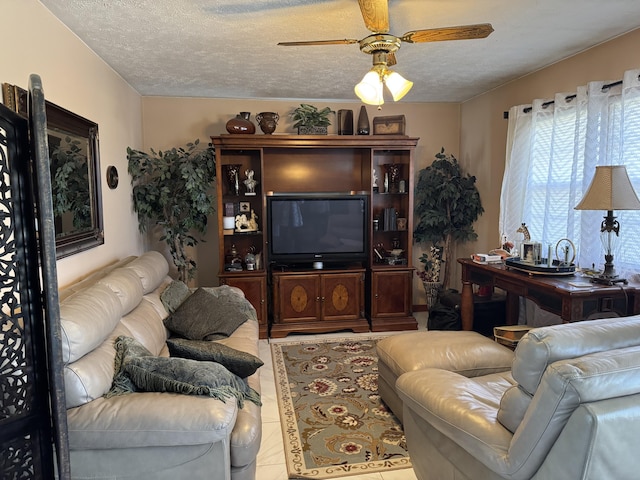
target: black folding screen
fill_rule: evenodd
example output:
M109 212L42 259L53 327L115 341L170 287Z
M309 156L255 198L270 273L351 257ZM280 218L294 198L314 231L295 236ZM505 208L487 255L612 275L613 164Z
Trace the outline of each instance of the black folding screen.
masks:
M44 95L39 77L32 74L29 84L29 114L27 120L0 104L0 433L0 479L70 479L63 378L59 332L59 313L55 256L55 238L46 136L46 121Z

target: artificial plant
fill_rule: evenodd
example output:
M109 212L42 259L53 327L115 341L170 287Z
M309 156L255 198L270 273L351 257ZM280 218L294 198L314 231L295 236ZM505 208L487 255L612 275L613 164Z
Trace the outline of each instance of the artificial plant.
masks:
M127 147L128 168L133 188L133 205L138 217L140 231L145 232L149 225L158 225L163 233L160 239L168 245L174 264L177 268L179 279L186 282L194 277L197 267L187 248L197 245L199 240L191 233L195 231L204 234L207 226L207 217L214 209L211 189L215 176L215 151L211 143L206 149L198 148L199 140L182 147L156 153L152 148L150 154Z
M472 225L484 211L476 184L476 177L463 173L459 163L453 155L446 155L443 147L431 165L419 171L415 188L414 207L416 218L414 229L414 240L419 243L430 243L434 247L441 249L441 258L444 264L444 271L442 281L443 287L447 289L450 279L452 250L455 244L477 239L477 235ZM429 256L423 255L421 260L428 269Z
M291 112L291 116L295 123L292 127L297 128L302 126L311 127L325 127L331 125L329 115L335 112L328 107L326 107L320 110L315 106L308 104L302 104Z

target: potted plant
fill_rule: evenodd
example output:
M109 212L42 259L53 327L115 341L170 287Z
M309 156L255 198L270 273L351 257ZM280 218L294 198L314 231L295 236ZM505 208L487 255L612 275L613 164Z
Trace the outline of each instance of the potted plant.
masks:
M295 123L294 123L293 127L298 129L298 134L327 134L327 128L331 123L329 115L335 112L328 107L326 107L321 110L314 106L307 104L302 104L293 110L290 114Z
M434 248L439 249L437 274L440 275L440 260L445 264L441 281L444 289L450 284L451 258L454 244L477 239L477 235L472 225L484 211L476 185L476 177L463 173L457 159L452 155L446 155L443 147L431 165L419 171L414 198L416 220L414 230L415 242L432 244L431 255L420 259L425 265L425 272L433 279L435 270L427 269L434 265Z
M206 233L207 217L213 210L213 196L209 193L215 177L215 151L211 143L205 149L198 148L199 140L182 147L156 152L151 148L151 154L127 148L128 168L133 188L133 205L138 217L140 231L144 233L149 225L158 225L163 233L160 239L168 245L174 264L177 268L179 279L185 282L193 278L197 267L186 248L197 245L198 239L192 234L194 230L202 234Z

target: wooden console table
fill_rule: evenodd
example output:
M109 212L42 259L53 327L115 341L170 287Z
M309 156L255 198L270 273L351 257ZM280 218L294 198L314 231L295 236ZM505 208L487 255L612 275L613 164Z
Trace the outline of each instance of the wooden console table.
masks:
M519 296L525 297L536 303L540 308L560 316L564 323L578 321L608 315L626 316L640 313L640 285L635 284L608 286L593 284L586 287L574 287L570 282L584 282L585 279L572 275L564 276L531 275L524 272L509 269L501 264L486 265L475 263L471 259L461 258L457 260L462 266L461 317L463 330L471 330L473 326L473 284L494 286L506 291L506 324L513 325L518 323L519 307Z

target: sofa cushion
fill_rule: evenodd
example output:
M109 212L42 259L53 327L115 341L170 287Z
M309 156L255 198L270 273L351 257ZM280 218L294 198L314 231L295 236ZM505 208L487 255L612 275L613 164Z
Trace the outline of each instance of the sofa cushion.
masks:
M163 304L168 313L173 313L182 304L191 293L190 289L184 282L177 280L173 280L163 291L160 297Z
M211 340L231 335L238 327L248 319L246 312L248 301L244 298L232 292L214 294L201 288L199 288L181 304L175 312L165 319L165 326L172 332L179 336L193 340Z
M118 323L123 313L122 305L117 295L108 286L101 284L95 284L67 298L60 306L61 339L63 360L65 364L74 362L102 344Z
M217 363L200 361L173 357L155 357L143 346L131 337L122 336L117 338L114 345L116 350L114 384L108 396L138 391L157 392L169 392L193 395L204 395L224 401L229 398L236 397L239 409L243 407L245 399L260 405L260 395L237 376L228 371L225 367Z
M171 338L167 340L168 348L171 356L203 361L210 361L219 363L236 375L242 378L248 377L256 372L256 370L264 364L259 358L247 352L241 351L217 342L209 341L203 341L175 338Z
M149 251L130 262L124 267L134 270L141 280L143 288L144 294L150 293L158 287L168 273L169 267L166 259L161 253L154 251Z
M65 365L63 372L64 379L66 408L76 407L93 401L103 396L111 388L114 375L114 366L115 352L113 345L116 338L122 335L130 336L131 332L120 323L102 344L75 362Z
M98 281L97 283L105 285L111 289L117 296L122 306L122 315L126 314L132 311L139 303L143 295L143 289L141 281L139 277L133 270L124 268L118 268L113 271Z

